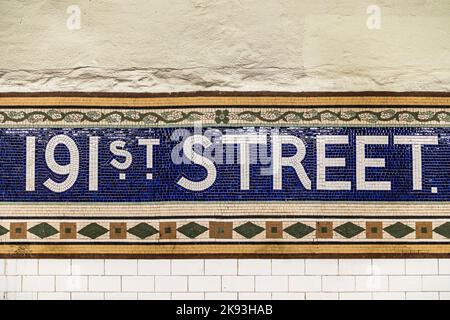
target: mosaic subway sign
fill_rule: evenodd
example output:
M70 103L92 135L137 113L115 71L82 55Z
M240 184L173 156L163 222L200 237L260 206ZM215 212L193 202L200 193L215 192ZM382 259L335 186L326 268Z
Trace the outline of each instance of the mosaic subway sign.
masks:
M445 95L329 95L318 96L299 95L281 96L141 96L0 96L0 252L1 256L98 256L113 255L136 256L213 256L386 255L450 254L450 126L449 97Z
M102 129L0 129L0 147L2 151L0 179L0 191L4 201L146 202L199 200L203 201L284 200L354 200L358 201L409 200L444 200L450 198L450 129L398 128L292 128L243 127L230 129L222 128L203 128Z

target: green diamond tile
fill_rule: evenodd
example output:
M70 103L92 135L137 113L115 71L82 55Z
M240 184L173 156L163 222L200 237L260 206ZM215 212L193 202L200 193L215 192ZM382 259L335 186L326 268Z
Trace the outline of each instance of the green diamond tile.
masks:
M52 236L60 232L52 226L47 223L41 223L29 229L28 232L29 232L37 236L42 239Z
M159 231L157 229L150 225L146 223L141 223L129 229L128 232L129 233L140 238L140 239L144 239L151 236L157 234Z
M434 229L434 232L438 233L438 234L447 238L450 238L450 222L447 222L439 226Z
M0 225L0 236L1 236L9 232L9 230L4 227Z
M414 229L412 228L411 227L399 222L396 223L385 228L383 229L387 232L392 236L396 238L402 238L411 233L414 232Z
M177 230L184 235L192 239L193 239L197 237L209 229L206 227L196 223L192 222L178 228Z
M107 229L100 225L96 223L91 223L80 230L78 233L84 236L88 237L92 239L95 239L108 232L108 229Z
M298 239L301 238L302 238L309 234L315 230L313 227L298 222L284 229L285 232L294 237Z
M365 230L365 229L353 223L349 222L346 223L339 226L334 229L337 233L348 239L353 237L359 234Z
M248 239L252 238L260 233L265 230L265 229L257 225L250 222L248 222L235 228L234 229L236 232Z

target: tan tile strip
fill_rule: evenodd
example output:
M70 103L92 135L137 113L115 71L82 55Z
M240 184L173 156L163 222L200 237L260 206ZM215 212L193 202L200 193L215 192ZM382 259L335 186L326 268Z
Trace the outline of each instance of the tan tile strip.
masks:
M155 203L129 203L125 204L117 203L23 203L0 203L0 209L4 215L11 217L29 216L68 217L72 216L79 217L119 217L124 216L135 217L163 217L172 216L176 217L187 216L244 216L322 216L326 215L333 216L374 216L378 217L391 216L405 217L412 216L450 216L450 203L446 202L400 202L396 203L372 202L222 202L218 203L210 202L181 202L175 203L163 202Z
M300 106L305 105L317 106L326 105L384 105L388 106L405 105L421 105L425 106L436 105L450 105L450 97L416 97L376 96L328 97L282 97L278 96L268 97L228 97L213 96L209 97L174 97L152 98L119 98L115 97L109 98L101 97L97 98L93 97L0 97L0 106L50 106L54 107L65 106L95 106L116 107L120 106L131 107L147 107L152 106L156 107L167 106L202 106L215 105L236 106L240 105L263 106L291 106L296 105Z
M304 245L274 244L250 245L243 244L235 245L212 244L194 245L184 245L163 244L155 246L147 245L29 245L0 245L0 256L7 257L12 256L17 257L44 256L62 258L69 256L74 257L98 257L107 256L119 258L126 257L157 258L162 256L171 257L216 257L242 256L246 257L269 256L291 257L300 256L316 257L349 255L368 256L372 257L377 256L428 256L433 255L444 256L450 252L450 245L444 244L423 245L419 244L354 244L350 245L330 244L318 244Z

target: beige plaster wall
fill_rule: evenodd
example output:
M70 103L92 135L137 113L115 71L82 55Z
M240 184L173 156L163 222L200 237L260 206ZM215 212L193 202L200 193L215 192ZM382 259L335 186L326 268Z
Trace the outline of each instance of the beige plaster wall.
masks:
M386 90L400 91L417 90L450 91L450 2L445 0L313 0L56 0L1 0L0 5L0 91L124 91L147 92L208 90L271 90L275 91ZM367 27L367 7L374 4L381 8L381 30L372 30ZM81 30L70 30L66 23L70 15L66 11L70 5L77 5L81 10Z

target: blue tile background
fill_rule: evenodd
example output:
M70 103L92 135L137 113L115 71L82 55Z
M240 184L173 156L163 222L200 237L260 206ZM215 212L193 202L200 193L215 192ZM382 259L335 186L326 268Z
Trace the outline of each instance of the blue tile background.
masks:
M307 143L307 155L303 163L312 182L312 190L308 191L303 188L293 169L289 168L283 169L283 191L272 190L272 175L261 175L261 169L270 165L251 165L250 191L240 191L239 165L218 164L218 176L214 185L208 190L201 192L191 192L177 185L177 181L184 175L190 179L203 180L205 173L204 169L196 165L177 165L172 163L171 156L172 149L178 142L170 139L175 128L141 129L0 129L0 201L93 202L139 202L162 201L264 201L272 200L301 201L445 201L450 198L450 128L280 128L281 134L288 134L300 137ZM65 178L50 172L45 164L44 149L49 139L58 134L66 134L75 140L80 151L80 172L76 184L69 190L63 193L53 193L41 184L49 177L62 182ZM367 180L388 180L392 182L392 191L356 191L355 156L355 135L387 135L391 138L389 146L367 146L366 157L386 157L386 168L373 168L367 170ZM327 180L345 180L352 181L352 191L317 191L315 186L316 168L316 157L315 136L320 135L350 135L350 145L327 146L327 157L346 157L347 168L332 168L327 171ZM412 158L410 146L393 145L393 135L439 135L439 146L423 146L423 191L412 191ZM127 141L127 148L133 155L133 164L126 172L128 178L124 181L119 180L119 172L109 164L112 158L108 145L115 139ZM101 136L99 155L99 192L88 192L88 139L90 135ZM25 144L26 136L36 136L36 192L25 192ZM147 170L145 163L145 147L137 145L137 138L161 138L160 146L155 147L153 170ZM61 165L68 162L68 152L62 146L57 148L56 159ZM285 156L293 153L293 147L287 145L282 152ZM146 180L145 175L149 172L153 173L153 180ZM439 188L439 194L431 194L431 187ZM245 128L252 131L261 130L261 128ZM257 151L252 147L253 156ZM271 128L263 128L265 132Z

